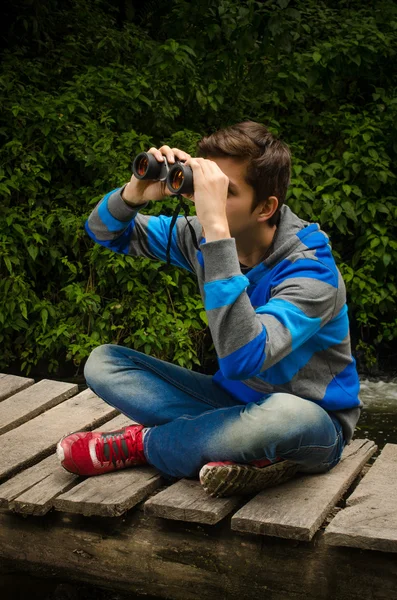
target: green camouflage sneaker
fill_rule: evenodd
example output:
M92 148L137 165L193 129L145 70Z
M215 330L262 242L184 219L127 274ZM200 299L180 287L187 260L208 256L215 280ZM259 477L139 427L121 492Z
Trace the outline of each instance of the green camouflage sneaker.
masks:
M264 489L280 484L294 477L299 465L296 463L286 460L281 460L264 467L258 467L247 464L240 464L229 461L208 463L202 467L199 474L200 482L206 492L213 497L224 497L236 495L245 495L258 493Z

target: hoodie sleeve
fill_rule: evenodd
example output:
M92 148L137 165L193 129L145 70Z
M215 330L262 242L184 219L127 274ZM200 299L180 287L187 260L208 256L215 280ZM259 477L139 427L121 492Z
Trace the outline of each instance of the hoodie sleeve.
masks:
M331 319L337 307L338 275L330 268L314 258L303 257L292 261L286 259L272 282L272 289L269 301L254 309L246 291L251 282L241 272L234 238L201 244L205 267L205 306L211 332L218 357L220 369L225 378L235 380L244 380L255 376L271 367L303 344Z
M171 217L143 215L139 214L138 210L127 205L120 196L125 186L112 191L105 195L91 213L85 225L88 235L97 243L118 253L134 256L141 256L166 262L166 252L171 221ZM186 250L179 217L172 231L172 239L170 253L171 264L193 271ZM143 208L148 204L144 204L139 208Z

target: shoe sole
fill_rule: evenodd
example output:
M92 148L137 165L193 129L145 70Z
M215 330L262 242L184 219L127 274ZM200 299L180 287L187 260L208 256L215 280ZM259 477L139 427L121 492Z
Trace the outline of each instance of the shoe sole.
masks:
M296 473L298 468L298 464L287 460L283 460L261 468L248 465L237 464L229 465L210 466L204 465L200 472L200 481L206 493L213 497L224 497L236 495L245 495L257 493L265 489L282 483L292 478Z

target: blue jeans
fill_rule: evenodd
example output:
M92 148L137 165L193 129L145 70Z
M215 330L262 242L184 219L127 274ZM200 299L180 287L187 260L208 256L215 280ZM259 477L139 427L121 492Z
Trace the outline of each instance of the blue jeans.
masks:
M307 473L327 472L339 462L345 443L341 426L338 420L314 402L286 393L275 393L255 403L244 404L217 385L210 376L194 372L125 347L114 345L102 345L92 352L86 364L85 375L88 386L106 402L137 422L149 428L144 437L144 452L148 462L170 478L197 477L202 466L208 462L228 460L246 464L253 460L268 459L273 462L279 457L299 464L299 471Z

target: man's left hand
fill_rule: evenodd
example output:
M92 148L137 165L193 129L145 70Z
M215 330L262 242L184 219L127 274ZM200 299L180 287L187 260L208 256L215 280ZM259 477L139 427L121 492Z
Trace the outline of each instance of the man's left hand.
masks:
M200 158L189 158L184 164L191 167L193 172L194 194L191 198L195 205L197 216L205 232L207 242L225 238L231 238L226 213L226 204L228 192L229 179L218 166L215 162L208 159Z

